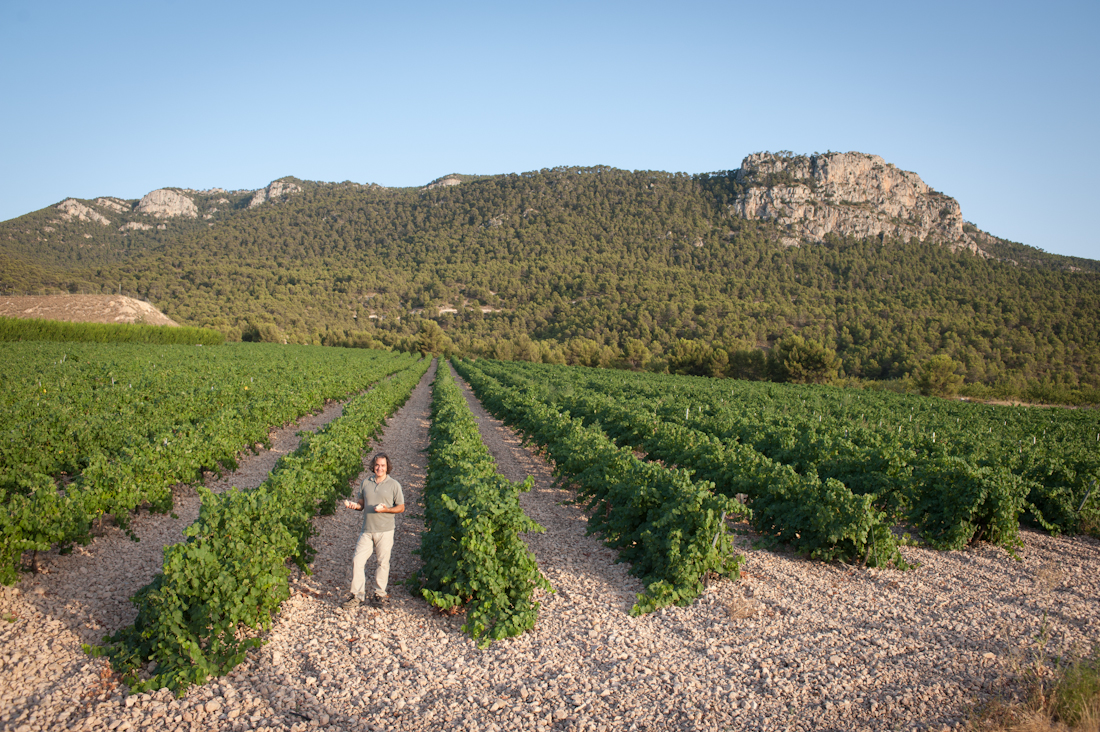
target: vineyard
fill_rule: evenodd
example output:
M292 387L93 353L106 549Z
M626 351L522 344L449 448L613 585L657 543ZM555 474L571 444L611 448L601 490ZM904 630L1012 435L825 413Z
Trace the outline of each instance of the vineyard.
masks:
M1057 534L1097 531L1100 423L1096 411L1019 409L865 392L509 362L460 360L453 364L486 408L541 449L587 514L587 532L599 537L643 583L630 614L691 603L714 577L739 578L744 557L737 553L729 520L738 516L772 544L782 543L813 559L908 569L899 547L905 530L931 549L959 549L980 539L1016 551L1021 520ZM170 511L173 485L202 482L203 471L231 468L241 449L266 443L269 431L336 398L352 396L340 417L284 458L258 489L215 494L201 487L202 509L183 543L165 548L162 571L133 598L138 618L89 652L108 656L134 690L170 689L179 694L242 663L289 596L290 561L306 572L314 559L314 516L330 514L361 470L363 452L425 374L427 360L387 352L255 345L217 347L30 342L5 344L0 352L3 409L9 417L0 444L0 571L6 584L17 579L24 553L88 542L94 521L109 514L125 529L135 508ZM540 609L535 592L554 592L521 535L543 529L522 510L518 497L532 485L502 478L450 369L442 363L434 381L419 567L406 582L412 592L446 613L465 611L463 630L482 646L533 629Z
M337 499L351 494L351 481L362 471L362 454L393 412L402 405L428 368L428 362L420 360L351 401L340 418L304 441L296 452L281 459L267 481L253 491L233 491L216 495L200 488L203 501L198 520L184 532L188 541L165 548L164 571L133 598L139 612L135 623L110 637L105 647L88 649L95 653L107 653L135 691L168 688L181 693L189 686L226 673L243 660L247 651L263 643L246 629L265 630L289 593L287 560L306 571L316 552L309 542L315 531L312 517L334 513ZM153 669L143 678L141 672L151 661Z
M590 511L589 532L602 534L605 544L618 550L621 561L632 563L631 572L641 578L647 589L632 609L636 615L674 604L686 604L701 592L705 574L737 578L742 557L734 555L732 540L725 527L725 519L746 509L732 498L715 493L711 484L693 481L690 472L640 460L628 449L614 445L602 431L556 411L517 389L510 389L467 361L457 366L487 408L544 448L555 464L556 474L578 486L578 499Z
M564 468L546 431L554 420L569 420L629 451L636 451L661 464L676 467L708 486L715 496L746 498L755 530L814 558L904 567L894 526L910 527L923 543L938 549L959 549L976 540L990 541L1012 551L1019 545L1020 519L1055 533L1095 532L1100 524L1100 414L1092 410L1027 410L878 393L564 367L550 365L480 360L459 365L485 404L551 451L563 474L580 483L583 496L595 512L592 529L607 532L605 513L626 506L621 497L608 501L586 492L585 476L605 470L603 459L582 454L573 468ZM625 543L635 551L648 543L630 537Z
M413 364L415 357L373 351L245 345L216 347L73 343L23 342L0 346L0 408L5 416L0 445L0 582L14 582L22 553L89 542L92 523L108 513L125 528L132 510L146 504L159 511L171 510L173 484L201 482L203 470L232 469L240 449L267 443L269 430L319 408L328 400L345 397Z

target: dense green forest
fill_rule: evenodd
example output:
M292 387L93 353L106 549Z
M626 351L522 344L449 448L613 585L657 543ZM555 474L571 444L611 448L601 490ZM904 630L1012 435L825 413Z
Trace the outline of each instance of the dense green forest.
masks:
M895 380L916 373L935 354L948 356L968 385L1100 389L1100 263L1051 255L1027 246L990 238L991 259L953 252L933 241L853 240L830 235L824 243L784 248L774 223L742 219L729 210L740 185L732 173L693 175L594 167L463 178L461 185L395 189L351 183L325 184L291 179L302 191L250 208L251 192L187 192L201 215L156 220L127 209L122 213L85 201L111 222L60 221L55 206L0 224L0 294L119 292L146 299L182 324L219 329L228 339L401 348L484 356L762 378L775 375L763 355L794 335L837 355L836 377ZM164 227L119 231L126 222L150 222Z

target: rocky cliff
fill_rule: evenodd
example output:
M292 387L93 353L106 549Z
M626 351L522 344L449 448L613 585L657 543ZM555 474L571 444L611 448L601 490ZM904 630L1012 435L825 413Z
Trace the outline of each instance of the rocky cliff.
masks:
M462 183L461 179L455 176L446 176L431 183L426 186L427 189L433 189L439 187L444 187L458 185Z
M830 233L864 239L876 237L932 239L957 250L966 249L976 254L985 255L976 242L964 229L961 208L954 199L932 189L914 173L898 169L878 156L855 152L799 156L786 153L756 153L745 158L735 178L743 189L731 208L740 215L752 219L772 219L784 228L783 243L789 245L821 241Z
M62 221L68 222L75 219L84 222L95 222L105 226L111 223L107 218L76 200L71 198L63 201L57 205Z
M279 179L270 183L269 185L262 189L257 190L250 201L249 208L253 208L260 205L269 200L285 200L289 195L301 192L302 188L291 179Z
M159 189L146 194L137 205L136 211L159 218L182 216L193 218L197 217L198 211L194 202L186 196L172 189Z

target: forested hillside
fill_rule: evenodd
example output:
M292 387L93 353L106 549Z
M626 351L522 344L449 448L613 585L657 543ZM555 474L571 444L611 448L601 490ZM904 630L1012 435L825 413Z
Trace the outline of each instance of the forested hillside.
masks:
M133 201L101 199L81 203L100 217L65 215L55 206L0 224L0 290L4 294L64 292L117 292L145 298L182 324L217 328L231 339L403 347L507 358L652 368L752 377L764 376L763 352L793 334L836 351L842 375L876 379L902 377L937 353L952 357L969 383L1100 387L1100 263L1056 256L984 235L989 259L927 241L855 240L830 234L823 243L791 246L775 223L736 216L731 205L744 186L733 173L692 175L595 167L546 169L522 174L454 177L455 184L408 190L283 179L295 191L257 204L252 191L183 191L198 213L154 219L135 210Z

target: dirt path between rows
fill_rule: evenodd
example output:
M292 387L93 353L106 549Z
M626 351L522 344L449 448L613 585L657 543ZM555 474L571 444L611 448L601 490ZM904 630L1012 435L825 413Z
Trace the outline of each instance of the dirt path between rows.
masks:
M740 582L717 581L693 604L633 619L628 612L641 585L595 537L585 536L586 520L541 458L467 396L502 474L516 482L532 474L535 488L520 498L525 511L547 530L524 537L556 592L542 595L539 620L534 630L481 651L461 632L462 616L442 616L398 584L418 567L430 399L432 368L368 454L385 451L405 492L407 511L398 520L391 574L391 604L383 610L342 611L361 514L340 508L334 516L316 518L318 555L311 576L295 575L292 596L276 619L266 644L231 674L175 700L165 693L127 696L114 686L103 661L82 655L77 643L119 625L117 609L151 569L120 551L101 551L113 538L98 539L84 556L50 558L50 574L30 577L0 597L0 611L15 622L0 622L0 726L5 729L301 730L321 726L337 729L448 730L939 729L956 725L975 701L1012 692L1015 672L1038 657L1037 637L1045 638L1044 654L1083 650L1100 639L1100 542L1025 532L1020 561L985 544L961 553L902 548L921 567L905 573L828 565L751 547L751 535L744 536L745 576ZM116 589L97 584L78 614L69 601L113 562L132 580ZM141 518L178 537L167 516Z

